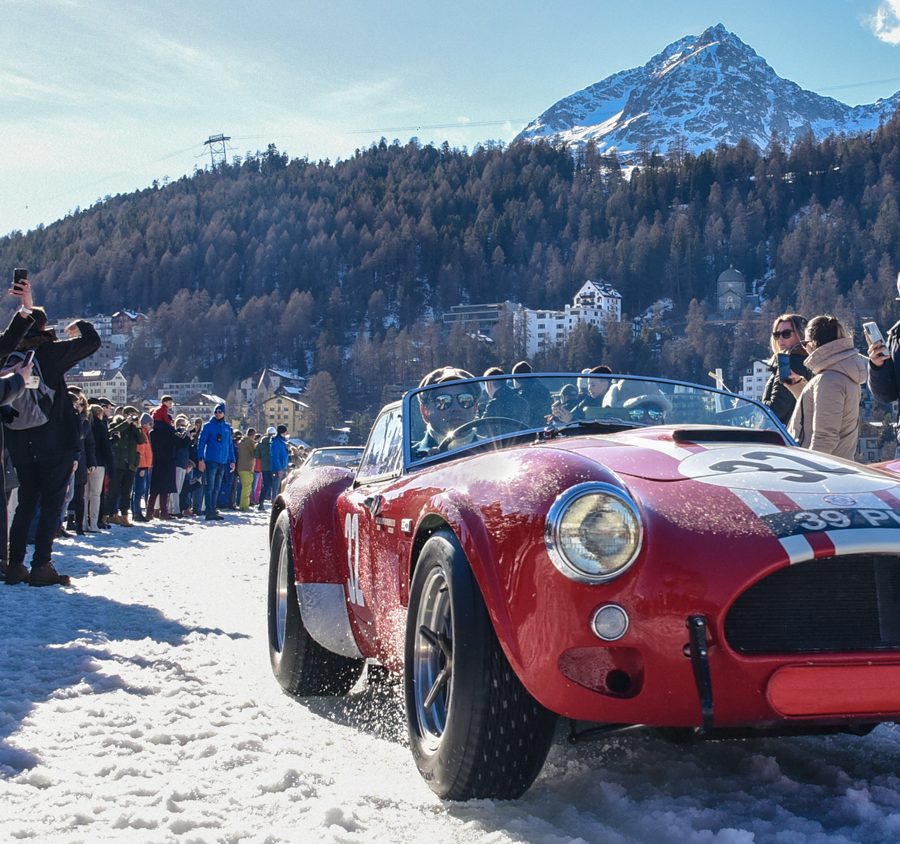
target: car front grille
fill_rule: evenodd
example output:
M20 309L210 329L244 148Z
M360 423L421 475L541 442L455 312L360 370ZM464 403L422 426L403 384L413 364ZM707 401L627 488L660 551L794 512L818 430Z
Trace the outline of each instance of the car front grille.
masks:
M900 650L900 555L863 555L826 558L800 563L777 571L747 589L733 604L725 620L725 638L733 649L744 654L807 653Z

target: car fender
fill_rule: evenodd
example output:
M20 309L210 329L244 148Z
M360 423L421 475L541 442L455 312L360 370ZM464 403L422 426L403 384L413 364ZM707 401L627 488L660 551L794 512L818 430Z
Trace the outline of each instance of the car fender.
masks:
M482 594L496 633L503 646L514 654L518 654L516 640L513 634L506 596L499 580L494 544L491 540L480 511L466 495L449 491L436 494L419 515L415 532L417 538L412 546L413 552L408 565L407 584L411 579L418 554L427 537L446 525L456 537L466 556Z
M273 503L270 531L281 512L288 511L293 553L293 568L297 599L303 624L311 637L328 650L357 660L363 656L350 621L344 591L345 558L343 549L338 547L340 533L337 529L337 499L353 482L353 472L337 467L321 467L311 478L295 479Z
M532 603L537 587L534 572L534 559L546 557L543 528L547 511L560 493L579 482L598 481L612 484L627 491L627 486L613 472L578 454L557 451L552 457L553 473L546 472L548 457L542 448L536 448L523 457L513 458L504 452L473 459L470 466L460 469L470 478L475 475L479 482L453 483L450 479L434 485L445 490L429 497L418 514L407 574L410 579L420 549L429 535L444 525L452 530L466 555L483 597L496 634L507 657L517 673L529 660L528 653L539 645L523 634L522 625L513 617L522 615L522 604ZM532 478L525 493L519 484L509 482L513 476ZM553 569L546 561L545 569ZM513 613L512 602L518 604ZM556 577L554 569L548 576Z
M296 479L277 497L272 509L270 533L279 513L286 508L289 514L294 555L293 564L296 583L344 583L346 567L345 555L339 544L342 533L337 516L337 499L353 483L354 473L344 468L325 466L315 470L311 476Z

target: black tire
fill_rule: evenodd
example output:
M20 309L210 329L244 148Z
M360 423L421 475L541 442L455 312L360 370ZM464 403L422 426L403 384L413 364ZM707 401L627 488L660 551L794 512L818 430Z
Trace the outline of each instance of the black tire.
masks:
M451 801L479 798L515 799L524 794L541 770L553 738L556 716L542 706L525 690L510 666L498 642L467 559L453 534L441 531L425 543L412 580L406 630L404 688L410 745L419 771L435 793Z
M345 657L327 650L310 637L302 621L294 583L292 546L288 513L284 511L278 516L270 545L270 557L267 606L269 651L271 666L277 681L288 694L300 697L330 695L345 695L360 678L365 660Z

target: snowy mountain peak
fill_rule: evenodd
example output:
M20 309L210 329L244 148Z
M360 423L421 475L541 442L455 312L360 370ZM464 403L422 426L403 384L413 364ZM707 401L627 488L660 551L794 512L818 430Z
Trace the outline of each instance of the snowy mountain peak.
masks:
M670 44L642 67L621 71L557 102L525 128L515 140L544 139L580 147L593 140L601 153L615 150L621 159L630 160L640 148L667 152L675 142L692 153L716 147L719 143L736 144L743 136L763 150L775 134L787 145L809 131L818 139L835 132L851 134L874 129L900 107L900 92L870 105L851 107L832 98L815 94L777 75L765 59L719 22L698 35L689 35Z

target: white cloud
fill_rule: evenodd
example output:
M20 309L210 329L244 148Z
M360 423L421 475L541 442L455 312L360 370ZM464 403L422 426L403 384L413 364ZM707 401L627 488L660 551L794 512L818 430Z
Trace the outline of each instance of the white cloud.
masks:
M389 78L374 80L366 82L353 83L342 88L333 90L327 94L327 99L337 106L344 108L356 107L368 104L374 101L379 101L392 98L397 85L396 80Z
M894 45L900 45L900 0L882 0L881 4L869 21L870 27L878 39L886 43Z
M0 102L28 101L38 103L45 102L49 99L58 102L70 101L74 99L71 91L62 86L27 77L23 74L0 67Z

